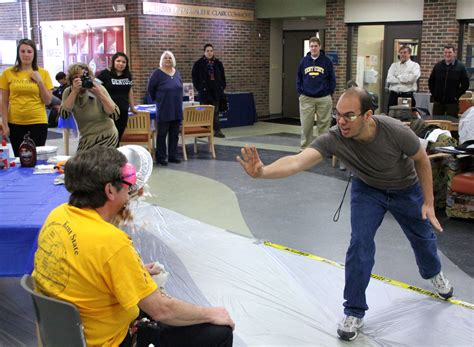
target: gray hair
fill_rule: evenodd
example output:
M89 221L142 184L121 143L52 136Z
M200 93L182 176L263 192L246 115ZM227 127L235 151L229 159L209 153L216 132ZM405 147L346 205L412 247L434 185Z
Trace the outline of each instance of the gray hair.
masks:
M90 208L94 209L103 206L107 201L107 197L104 191L106 184L111 183L119 190L123 189L121 181L121 169L127 162L127 157L115 148L107 148L98 146L85 151L78 153L66 162L65 167L65 187L71 194L69 200L70 205L80 208Z
M70 65L68 68L67 74L67 78L69 85L73 86L73 81L76 77L77 74L83 71L87 71L91 79L94 79L94 74L92 70L87 64L83 63L77 63Z
M176 67L176 60L173 53L170 51L166 50L166 52L165 50L161 56L159 66L162 67L163 67L163 63L164 59L167 54L171 56L172 62L172 66L175 67Z

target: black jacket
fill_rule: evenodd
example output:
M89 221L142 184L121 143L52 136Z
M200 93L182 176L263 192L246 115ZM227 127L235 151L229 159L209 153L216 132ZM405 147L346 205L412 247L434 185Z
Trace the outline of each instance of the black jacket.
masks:
M433 97L434 101L444 104L450 104L458 102L458 100L466 91L469 87L469 80L466 68L465 68L464 64L457 60L455 60L454 64L447 65L444 59L435 65L429 78L428 85L429 83L429 89Z
M223 64L216 58L214 58L214 74L215 78L214 82L210 81L207 66L207 58L204 56L194 63L192 70L192 79L194 86L198 92L199 101L210 100L217 101L223 97L226 84L225 74Z

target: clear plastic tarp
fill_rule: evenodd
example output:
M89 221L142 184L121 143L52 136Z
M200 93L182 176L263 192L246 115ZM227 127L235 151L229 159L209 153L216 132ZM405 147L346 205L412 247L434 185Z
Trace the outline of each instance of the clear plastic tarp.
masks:
M165 287L169 294L186 301L200 305L225 306L236 324L234 346L348 346L347 342L338 339L336 331L338 322L342 317L344 269L267 246L257 240L236 235L168 210L141 201L132 203L135 216L133 224L126 228L145 262L159 261L170 274ZM353 346L474 346L474 310L430 297L405 289L372 279L367 292L369 307L361 334L355 341L349 342Z

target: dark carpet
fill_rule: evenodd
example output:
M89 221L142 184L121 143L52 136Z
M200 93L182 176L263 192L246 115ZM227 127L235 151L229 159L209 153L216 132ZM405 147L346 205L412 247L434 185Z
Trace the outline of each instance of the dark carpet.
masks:
M317 165L306 171L311 172L316 174L333 177L345 181L350 177L348 171L342 171L331 166L331 159L327 158ZM234 147L222 145L215 145L216 159L222 161L236 161L236 156L240 154L240 150L238 147ZM291 155L296 154L292 152L278 151L274 150L258 149L259 156L264 164L268 164L286 155ZM201 160L206 159L213 160L207 148L207 144L198 144L198 154L193 154L193 145L191 144L187 145L187 150L188 160L193 159L199 159ZM179 155L183 154L180 147L178 150Z
M271 134L255 136L241 137L237 138L238 142L239 141L245 142L249 144L260 143L291 146L298 147L300 146L300 134L284 133L275 133Z
M474 235L474 220L457 218L450 218L446 216L444 209L436 210L436 215L444 230L442 233L437 233L438 241L438 246L441 251L462 270L474 278L474 259L473 255Z
M58 133L53 131L48 131L47 138L49 140L55 139L59 139L62 138L62 133Z
M282 118L277 118L265 120L263 120L261 121L272 123L282 124L291 125L296 125L300 126L301 124L299 118L290 118L284 117Z
M444 229L443 233L437 233L439 250L461 269L470 276L474 278L474 258L472 255L472 245L474 245L474 221L466 219L452 218L447 217L444 210L437 210L437 216ZM349 172L340 170L331 166L331 160L327 158L320 163L320 164L306 171L335 178L346 182L349 177ZM217 160L226 161L236 161L235 157L240 154L240 149L235 147L220 145L215 146ZM262 149L258 150L261 159L266 165L286 155L291 155L295 153L281 151ZM198 154L193 153L192 145L188 145L187 150L189 159L207 159L212 160L210 154L208 153L206 144L198 144ZM257 135L256 139L261 138ZM265 142L260 140L259 142Z

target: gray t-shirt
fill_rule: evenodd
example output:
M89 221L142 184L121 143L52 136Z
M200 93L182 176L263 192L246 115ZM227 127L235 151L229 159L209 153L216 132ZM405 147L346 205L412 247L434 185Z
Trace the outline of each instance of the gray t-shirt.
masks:
M331 128L329 132L316 138L311 145L324 156L336 155L355 175L367 184L378 189L403 189L414 185L418 180L413 160L407 157L415 155L420 148L420 141L413 131L404 125L398 120L383 115L373 116L376 124L376 136L371 142L362 143L350 138L343 138L337 125Z

